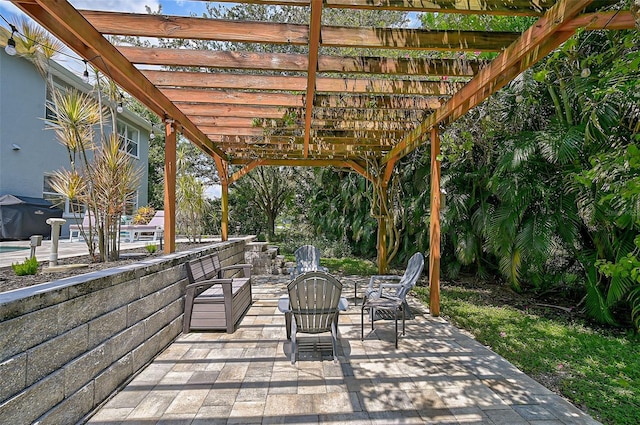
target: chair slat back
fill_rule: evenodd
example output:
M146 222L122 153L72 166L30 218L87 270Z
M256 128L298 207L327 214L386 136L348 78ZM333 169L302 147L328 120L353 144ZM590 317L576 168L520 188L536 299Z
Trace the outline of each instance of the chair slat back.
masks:
M217 253L207 255L190 261L187 265L187 270L190 282L197 282L203 280L210 280L208 279L216 278L221 267Z
M300 247L296 250L294 254L296 259L296 267L298 273L302 273L310 271L315 271L320 270L320 260L321 254L318 248L312 245L305 245Z
M288 284L288 289L291 311L296 322L298 332L309 333L316 333L327 332L331 330L331 325L338 313L338 306L342 290L342 283L327 272L308 272L298 276Z

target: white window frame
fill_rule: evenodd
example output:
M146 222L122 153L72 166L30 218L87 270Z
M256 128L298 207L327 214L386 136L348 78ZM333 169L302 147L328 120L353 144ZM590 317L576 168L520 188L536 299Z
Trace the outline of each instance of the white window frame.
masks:
M118 138L120 142L120 149L129 155L139 160L140 148L140 130L136 127L126 123L127 122L119 121L118 120L117 127ZM130 133L128 131L135 132L135 140L129 137ZM135 155L131 151L131 146L135 146Z
M45 118L53 120L56 118L56 113L53 108L55 106L53 103L53 92L56 91L63 92L68 89L55 81L52 88L50 84L46 84L45 105ZM47 121L47 125L50 125Z

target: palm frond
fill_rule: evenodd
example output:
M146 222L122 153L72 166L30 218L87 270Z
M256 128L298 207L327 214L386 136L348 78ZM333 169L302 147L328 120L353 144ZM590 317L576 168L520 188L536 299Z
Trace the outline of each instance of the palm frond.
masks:
M589 258L583 258L581 261L586 272L586 287L585 304L587 315L600 323L609 324L615 324L616 322L602 292L599 287L598 274L593 260Z

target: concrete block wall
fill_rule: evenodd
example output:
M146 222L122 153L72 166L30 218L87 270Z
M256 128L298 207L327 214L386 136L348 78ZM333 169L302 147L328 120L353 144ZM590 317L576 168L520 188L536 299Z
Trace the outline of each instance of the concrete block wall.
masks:
M59 424L76 423L98 406L131 377L157 355L181 333L184 308L184 294L187 281L185 263L198 256L217 250L223 266L244 262L244 239L210 245L206 248L172 254L121 267L86 274L0 294L0 424Z

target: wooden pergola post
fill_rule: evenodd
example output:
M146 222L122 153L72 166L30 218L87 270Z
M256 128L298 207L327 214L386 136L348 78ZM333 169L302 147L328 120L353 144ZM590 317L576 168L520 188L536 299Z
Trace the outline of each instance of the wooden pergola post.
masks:
M165 122L165 165L164 170L165 174L164 197L164 250L165 254L173 253L176 249L176 154L176 132L172 120L167 119Z
M387 237L386 218L381 214L377 217L378 227L377 241L378 247L377 251L378 273L383 274L387 273L388 264L387 263ZM383 197L385 198L378 201L386 203L386 190L382 190L380 193L381 198Z
M227 162L218 156L214 157L216 165L221 186L221 241L228 241L228 188L230 183L241 177L235 175L230 178L228 172ZM245 174L249 171L247 170Z
M431 177L430 228L430 244L429 267L430 299L430 312L432 316L440 316L440 245L441 241L440 228L440 160L439 162L440 149L439 130L435 126L431 131Z
M221 183L221 192L221 241L228 241L228 184L226 180Z

